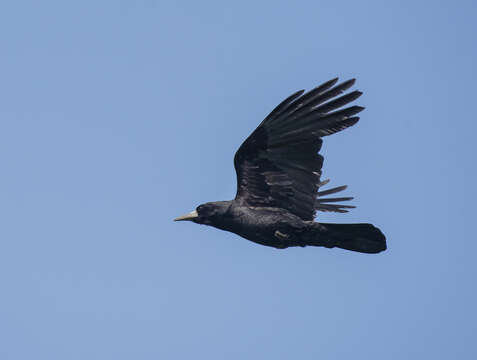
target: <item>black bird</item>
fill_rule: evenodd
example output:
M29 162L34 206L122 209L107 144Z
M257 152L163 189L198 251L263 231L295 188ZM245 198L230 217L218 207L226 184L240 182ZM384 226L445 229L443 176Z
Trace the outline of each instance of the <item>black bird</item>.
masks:
M359 90L337 97L354 84L355 78L336 85L338 78L326 82L306 93L302 90L291 95L279 104L261 123L239 148L234 157L234 164L237 176L237 192L234 200L213 202L202 204L189 214L176 218L175 221L188 220L235 233L256 243L281 249L293 246L321 246L329 248L338 247L344 249L366 253L377 253L386 250L386 238L379 229L370 224L334 224L313 222L316 211L345 213L353 206L335 203L353 199L350 197L325 198L325 196L344 190L347 186L341 186L322 191L318 190L330 180L320 181L323 157L318 153L322 145L322 137L330 135L345 129L357 123L359 119L356 115L365 108L358 106L352 106L338 110L363 94Z

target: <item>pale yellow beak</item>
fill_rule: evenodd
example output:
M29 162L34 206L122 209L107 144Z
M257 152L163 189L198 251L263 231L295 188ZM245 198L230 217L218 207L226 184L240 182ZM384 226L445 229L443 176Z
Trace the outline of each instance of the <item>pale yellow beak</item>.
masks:
M195 210L185 215L181 216L180 216L174 219L174 221L183 221L188 220L186 221L191 221L197 218L198 218L198 214Z

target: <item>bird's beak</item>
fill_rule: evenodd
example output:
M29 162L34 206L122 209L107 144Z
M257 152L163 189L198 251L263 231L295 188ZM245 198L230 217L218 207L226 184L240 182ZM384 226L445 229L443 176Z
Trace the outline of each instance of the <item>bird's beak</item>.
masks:
M178 217L173 220L175 221L182 221L186 220L191 221L197 218L198 218L198 214L195 210L185 215L181 216Z

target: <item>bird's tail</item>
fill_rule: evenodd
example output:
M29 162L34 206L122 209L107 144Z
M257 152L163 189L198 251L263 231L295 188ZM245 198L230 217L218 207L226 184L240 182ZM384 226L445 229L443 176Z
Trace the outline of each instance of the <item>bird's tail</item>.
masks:
M386 239L382 232L371 224L364 223L352 224L342 224L314 223L319 226L319 236L322 240L324 238L328 239L319 245L330 247L338 247L343 249L365 253L377 253L386 250Z

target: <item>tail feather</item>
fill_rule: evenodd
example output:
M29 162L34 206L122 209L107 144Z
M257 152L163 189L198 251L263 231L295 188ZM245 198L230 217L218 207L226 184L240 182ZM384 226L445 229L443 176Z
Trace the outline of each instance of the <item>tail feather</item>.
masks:
M320 223L320 237L325 237L329 239L323 246L338 247L343 249L365 253L378 253L387 249L386 238L382 232L371 224L362 223L354 224L338 224Z

